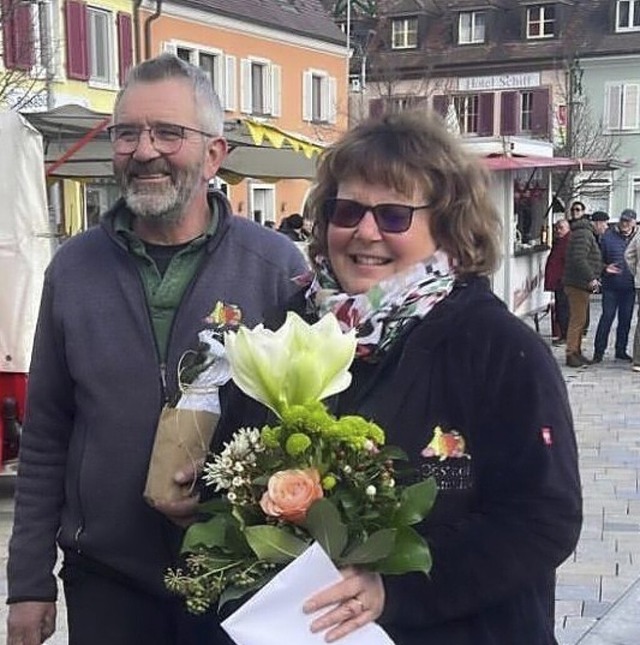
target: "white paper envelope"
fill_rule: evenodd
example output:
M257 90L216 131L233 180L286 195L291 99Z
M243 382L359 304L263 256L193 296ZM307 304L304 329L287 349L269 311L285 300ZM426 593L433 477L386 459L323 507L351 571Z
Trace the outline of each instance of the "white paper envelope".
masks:
M281 645L288 642L297 645L318 645L324 642L325 632L312 634L310 625L316 615L303 614L302 607L304 602L317 592L341 580L341 574L320 546L315 543L287 566L240 608L223 622L222 626L237 645ZM340 645L394 645L392 641L380 626L370 623L336 642Z

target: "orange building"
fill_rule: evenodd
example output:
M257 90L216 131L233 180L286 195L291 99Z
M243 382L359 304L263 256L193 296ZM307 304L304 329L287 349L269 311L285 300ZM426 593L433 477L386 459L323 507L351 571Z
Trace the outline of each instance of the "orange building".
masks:
M322 143L332 142L347 126L347 95L348 61L345 37L318 1L280 0L173 0L172 2L144 3L134 14L134 49L139 59L152 57L164 51L170 51L207 71L221 99L227 120L249 117ZM300 211L310 182L302 179L278 181L274 184L249 178L236 185L228 185L219 180L221 188L227 192L235 212L261 222L278 221L285 215Z

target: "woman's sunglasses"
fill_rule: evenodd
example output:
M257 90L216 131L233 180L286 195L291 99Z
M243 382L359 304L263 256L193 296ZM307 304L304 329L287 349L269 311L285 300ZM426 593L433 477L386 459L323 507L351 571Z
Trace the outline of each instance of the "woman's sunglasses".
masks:
M411 225L413 214L416 210L428 208L429 204L414 206L395 204L378 204L374 206L366 205L354 200L338 198L326 199L324 206L324 213L329 222L335 226L342 228L355 228L369 210L373 215L379 230L386 233L401 233L407 231Z

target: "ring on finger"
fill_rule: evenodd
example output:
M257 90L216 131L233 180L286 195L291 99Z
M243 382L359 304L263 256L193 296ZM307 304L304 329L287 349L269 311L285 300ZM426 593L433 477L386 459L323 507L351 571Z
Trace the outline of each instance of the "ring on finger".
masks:
M357 615L363 613L366 609L364 602L358 597L354 596L351 600L356 603L355 607L352 603L351 607L352 615Z

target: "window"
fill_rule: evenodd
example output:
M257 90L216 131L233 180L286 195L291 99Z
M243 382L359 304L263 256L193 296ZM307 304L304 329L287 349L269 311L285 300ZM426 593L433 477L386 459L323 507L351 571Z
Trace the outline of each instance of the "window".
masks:
M237 108L236 91L236 57L226 55L221 50L207 49L186 43L166 42L163 47L164 50L173 53L179 58L201 68L208 77L225 110L233 111Z
M634 82L632 83L613 83L605 85L605 125L608 130L617 131L634 131L640 129L640 82Z
M403 18L392 20L392 49L397 49L416 48L418 43L418 22L417 18Z
M633 178L633 184L632 191L633 189L632 202L632 207L638 214L640 211L640 177Z
M616 27L618 31L640 30L640 0L619 0L616 4Z
M452 118L452 112L449 102L453 101L453 112L457 118L460 134L465 135L490 136L494 135L494 109L495 95L492 91L473 94L459 94L452 97L445 95L434 95L433 100L433 109L445 119Z
M520 112L520 132L530 132L533 128L533 92L526 91L528 92L521 92L520 97L521 101Z
M539 5L527 8L527 38L532 39L553 37L554 33L555 17L555 7L552 5Z
M250 187L250 206L252 219L259 224L264 224L265 221L275 221L275 190L274 185L253 183Z
M241 64L241 112L261 116L280 116L281 110L281 67L263 59L242 59Z
M90 81L109 84L114 80L114 73L112 61L113 53L113 36L111 28L111 13L105 10L87 7Z
M118 81L117 74L121 83L132 64L133 58L132 20L130 13L118 12L115 18L113 12L93 7L88 7L85 3L74 0L66 0L64 6L66 37L66 62L68 78L92 82L113 87Z
M319 123L336 123L336 79L329 76L325 71L309 69L303 73L303 120Z
M460 128L462 134L478 133L479 129L479 95L475 94L473 95L455 96L453 100L455 110L458 117Z
M461 12L459 16L459 21L458 44L464 44L483 43L485 40L485 13L480 11L473 11L469 12Z
M541 138L547 138L551 137L550 96L548 87L524 91L502 92L500 99L501 106L500 115L500 135L509 136L523 134L531 135Z

